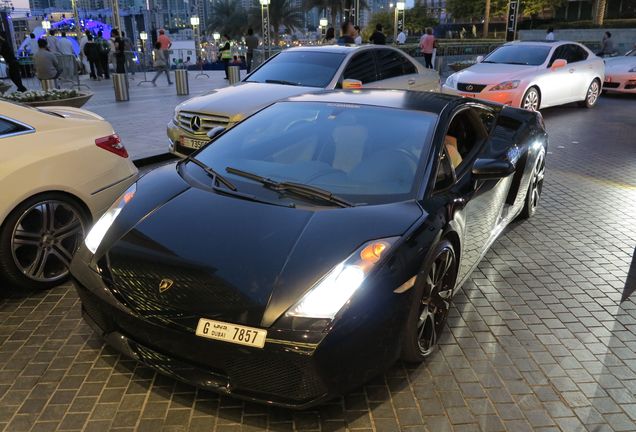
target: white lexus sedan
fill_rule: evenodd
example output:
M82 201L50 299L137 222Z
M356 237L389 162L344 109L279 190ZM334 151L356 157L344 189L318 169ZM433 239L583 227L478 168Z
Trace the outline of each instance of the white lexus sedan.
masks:
M605 59L605 81L603 87L603 91L614 93L627 93L636 94L636 48L628 52L623 56L613 57Z
M38 289L51 287L63 281L68 275L68 265L89 227L137 178L137 170L110 124L102 118L88 111L66 107L33 108L9 102L0 102L0 198L0 278L12 287Z
M236 85L211 91L204 95L192 98L177 106L173 118L167 125L167 133L170 143L169 148L171 152L181 156L189 154L210 141L206 134L216 127L229 128L244 118L280 99L327 89L352 88L373 88L427 91L440 91L440 81L438 73L431 69L427 69L420 63L402 51L388 46L372 45L350 46L325 45L321 46L289 48L272 57Z
M589 108L595 105L601 92L605 71L603 60L579 43L563 41L518 41L505 44L492 52L479 62L472 66L449 76L443 87L443 92L487 100L535 111L541 108L575 102Z

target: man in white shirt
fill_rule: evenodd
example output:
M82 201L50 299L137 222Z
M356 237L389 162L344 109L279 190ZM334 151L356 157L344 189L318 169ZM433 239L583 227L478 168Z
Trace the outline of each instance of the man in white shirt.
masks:
M549 28L546 33L546 35L545 40L552 41L556 40L555 39L554 31L553 28Z
M401 45L404 44L405 44L407 38L406 35L402 29L401 28L400 32L397 37L397 44Z
M38 43L34 33L30 33L29 38L29 46L30 54L33 55L38 51Z
M55 32L54 28L49 30L49 35L46 36L48 50L53 53L57 53L58 52L57 39L55 36Z
M72 42L66 37L66 34L63 30L61 33L61 38L57 40L57 54L60 55L59 62L63 70L62 74L62 78L67 80L71 80L77 67L76 61L77 61L76 55L73 46Z
M358 25L355 25L354 28L356 36L354 38L355 45L361 45L362 43L361 29L360 28Z

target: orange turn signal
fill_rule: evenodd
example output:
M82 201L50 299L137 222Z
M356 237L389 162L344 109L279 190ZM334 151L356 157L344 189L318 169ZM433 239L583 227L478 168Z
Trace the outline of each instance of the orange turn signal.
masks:
M368 245L360 252L360 256L363 261L369 263L375 263L379 261L383 252L387 249L388 245L384 242L378 241L379 242L374 242Z

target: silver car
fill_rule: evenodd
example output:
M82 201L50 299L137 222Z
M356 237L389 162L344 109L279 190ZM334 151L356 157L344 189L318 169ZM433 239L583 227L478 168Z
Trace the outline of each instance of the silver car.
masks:
M605 67L602 59L598 57L587 48L579 43L564 41L518 41L505 44L492 52L478 63L448 77L443 87L443 92L492 101L507 105L533 110L578 101L582 106L593 107L596 103L602 88Z
M436 71L428 69L400 50L387 46L370 45L356 46L324 46L291 48L274 56L236 85L215 90L203 95L189 99L176 107L174 117L167 125L167 132L170 142L169 151L180 156L186 155L206 144L209 140L206 134L216 127L229 128L247 116L280 99L321 90L353 87L432 91L440 91L440 80Z

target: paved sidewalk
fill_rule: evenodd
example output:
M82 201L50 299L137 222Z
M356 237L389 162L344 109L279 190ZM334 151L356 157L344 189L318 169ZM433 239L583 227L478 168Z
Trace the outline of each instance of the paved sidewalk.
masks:
M84 108L101 115L111 123L121 138L132 158L137 159L167 152L168 140L166 134L166 125L172 117L176 105L192 97L214 89L227 86L227 82L223 77L223 71L205 71L210 77L194 78L199 72L189 71L190 96L177 96L175 85L168 86L165 75L159 77L156 88L150 83L138 83L144 79L143 73L137 73L129 82L129 90L130 100L126 102L116 102L112 80L90 81L87 76L82 76L81 82L89 86L94 95ZM30 88L38 88L39 84L32 80L26 80L26 85ZM151 80L155 73L150 71L147 75L147 80ZM171 70L171 78L174 84L175 74ZM244 78L245 71L241 71Z

